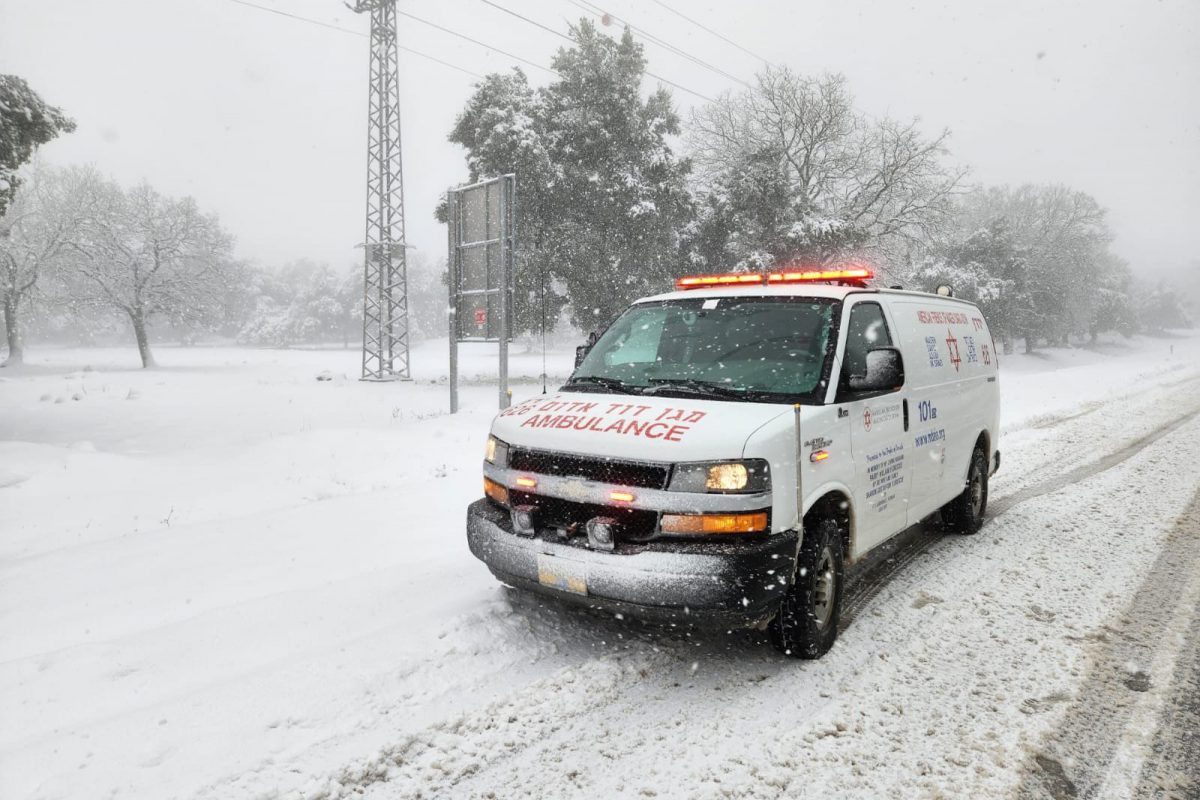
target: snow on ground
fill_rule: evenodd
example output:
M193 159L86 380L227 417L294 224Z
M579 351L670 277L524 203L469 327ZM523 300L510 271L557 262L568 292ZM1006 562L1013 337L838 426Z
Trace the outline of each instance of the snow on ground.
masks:
M356 352L159 348L160 370L142 371L131 350L34 350L27 368L0 372L0 798L338 797L365 790L371 797L657 796L870 796L911 786L921 795L996 796L1018 784L1024 762L1056 720L1050 696L1070 695L1086 670L1087 638L1147 574L1157 542L1196 491L1200 427L1194 419L1132 459L1071 487L1015 505L974 538L950 541L899 572L821 662L780 661L757 634L686 635L525 597L500 587L465 548L465 505L479 495L481 449L496 398L487 346L464 349L463 413L447 415L444 341L414 352L414 383L359 383ZM1095 349L1054 350L1002 358L1004 468L992 487L995 499L1024 492L1119 449L1200 404L1200 336L1109 342ZM541 354L516 353L514 398L540 392ZM568 374L572 351L550 353L549 374Z

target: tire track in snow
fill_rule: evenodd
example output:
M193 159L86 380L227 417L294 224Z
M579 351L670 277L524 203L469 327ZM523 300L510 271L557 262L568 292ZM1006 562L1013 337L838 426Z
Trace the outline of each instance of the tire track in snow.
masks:
M471 776L498 765L557 733L566 724L617 700L626 684L648 674L648 665L637 660L603 660L580 667L565 668L483 708L440 722L384 747L372 756L352 763L328 776L312 778L301 787L263 791L260 787L239 787L237 781L220 787L215 797L243 796L246 788L255 789L255 800L334 800L359 795L379 784L389 783L404 787L399 795L409 800L436 799L459 795L456 787Z
M991 485L993 497L998 503L1004 496L1026 488L1040 486L1043 482L1095 462L1097 458L1115 451L1189 411L1200 409L1200 396L1197 392L1200 373L1194 373L1185 378L1160 385L1152 385L1137 393L1113 396L1091 411L1049 429L1027 429L1003 435L1000 444L1005 457L1003 466ZM1181 409L1180 413L1171 413L1173 409Z
M1059 800L1078 797L1125 798L1133 796L1165 703L1170 698L1175 667L1197 613L1197 599L1200 595L1200 490L1175 525L1148 574L1133 594L1131 604L1092 637L1091 670L1061 721L1029 763L1019 796L1030 800L1048 795ZM1200 784L1179 787L1182 791L1200 792ZM1173 797L1170 789L1163 796Z
M1011 426L1002 425L1001 434L1005 436L1032 429L1037 430L1053 428L1067 422L1089 415L1115 401L1127 400L1145 392L1147 388L1158 389L1171 388L1200 379L1200 375L1190 374L1182 378L1152 382L1149 386L1143 386L1133 391L1112 395L1105 399L1086 402L1072 409L1030 417ZM1151 379L1167 375L1183 367L1180 364L1159 372L1150 373L1139 377Z
M1050 479L1039 486L1025 488L1001 498L993 505L993 514L997 517L1015 505L1030 499L1043 496L1107 470L1129 459L1163 437L1178 430L1200 414L1200 408L1192 408L1169 422L1095 462L1074 469L1069 472Z

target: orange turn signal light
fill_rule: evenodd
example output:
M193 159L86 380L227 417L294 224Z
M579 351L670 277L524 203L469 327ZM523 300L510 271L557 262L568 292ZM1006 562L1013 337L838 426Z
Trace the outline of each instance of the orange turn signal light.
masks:
M528 488L534 488L538 485L536 479L530 477L523 476L516 478L516 484L521 487Z
M661 520L660 526L663 533L688 534L758 533L766 531L768 527L768 514L764 511L746 514L694 514L688 515L664 514Z
M868 280L874 278L874 272L871 268L863 267L855 267L853 268L831 269L815 269L770 273L768 277L768 283L787 283L832 280Z
M504 486L484 476L483 482L485 495L496 502L502 505L507 505L509 501L509 496L508 489Z
M621 491L612 491L610 494L610 499L617 502L632 503L635 499L635 495L629 492Z
M702 288L706 287L736 285L761 284L765 281L763 275L756 273L733 273L718 275L690 276L682 277L676 280L676 288L681 289Z
M770 273L766 275L758 273L733 273L714 275L685 276L676 279L676 288L682 290L697 288L718 287L735 285L787 284L820 281L843 281L862 282L874 278L874 270L869 267L854 266L830 269L823 268L795 269Z
M829 458L830 454L827 450L816 450L810 454L810 461L815 462L820 462Z

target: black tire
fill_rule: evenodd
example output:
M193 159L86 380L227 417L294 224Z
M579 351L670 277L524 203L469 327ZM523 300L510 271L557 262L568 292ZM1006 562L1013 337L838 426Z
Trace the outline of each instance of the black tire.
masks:
M844 580L844 560L841 531L836 520L823 519L810 526L806 524L792 585L778 612L768 625L768 632L773 646L786 656L804 659L817 659L828 651L837 637Z
M950 532L966 535L974 534L980 530L986 511L988 496L988 464L985 449L977 446L972 455L968 470L967 479L962 493L941 509L942 520Z

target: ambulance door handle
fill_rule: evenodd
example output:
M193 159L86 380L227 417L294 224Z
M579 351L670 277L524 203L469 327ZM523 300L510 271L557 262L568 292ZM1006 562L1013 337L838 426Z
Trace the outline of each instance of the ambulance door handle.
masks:
M909 430L909 407L907 398L902 400L903 414L903 424L905 433Z

